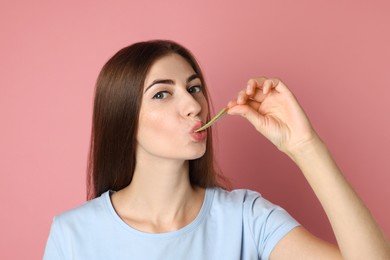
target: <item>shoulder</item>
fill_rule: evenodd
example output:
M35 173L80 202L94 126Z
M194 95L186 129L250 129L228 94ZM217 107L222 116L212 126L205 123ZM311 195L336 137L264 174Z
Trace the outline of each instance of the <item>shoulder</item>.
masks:
M236 221L241 216L242 224L242 233L243 239L256 248L261 259L268 259L271 251L281 238L294 228L300 224L281 207L265 199L260 193L251 190L243 189L228 191L221 189L214 189L214 202L223 214L223 219L227 218L231 220L231 216L235 216ZM232 226L230 222L228 226Z
M58 225L75 227L76 226L81 226L87 224L91 224L95 222L101 218L107 210L106 200L108 195L109 197L109 192L105 192L101 196L89 201L88 201L81 205L72 209L66 211L54 217L54 223Z
M99 197L86 202L82 205L64 212L55 216L51 228L45 251L45 255L44 259L56 259L62 255L64 259L70 258L69 254L73 251L75 244L85 245L89 243L90 240L102 238L110 220L110 212L106 201L109 200L109 192L106 192ZM96 227L104 227L102 228L98 228Z
M228 191L221 188L214 188L214 203L220 203L226 205L232 205L236 206L240 205L247 206L256 205L260 207L269 208L275 207L276 206L264 198L262 196L259 192L254 191L246 189L237 189Z
M288 229L299 224L281 207L273 203L266 199L258 192L246 189L240 189L228 191L218 188L214 189L213 209L221 212L225 215L241 215L243 224L254 232L263 229L275 230L280 226L286 224L286 228Z
M212 211L221 213L224 216L238 217L242 219L262 218L266 218L272 212L276 210L280 210L281 208L262 197L262 195L258 192L246 189L237 189L228 191L220 188L213 188L211 191L213 192L212 203Z

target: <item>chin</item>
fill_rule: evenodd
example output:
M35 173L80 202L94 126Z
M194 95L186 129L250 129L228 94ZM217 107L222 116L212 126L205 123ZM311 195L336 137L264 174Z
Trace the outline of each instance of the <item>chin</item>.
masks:
M204 156L204 155L206 151L206 150L203 151L199 153L195 154L193 154L195 155L190 158L189 159L189 160L193 160L198 159Z

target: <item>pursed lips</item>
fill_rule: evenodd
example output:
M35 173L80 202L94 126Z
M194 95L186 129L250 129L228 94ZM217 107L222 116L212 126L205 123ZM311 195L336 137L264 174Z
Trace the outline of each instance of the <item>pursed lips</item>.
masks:
M195 133L193 132L203 126L203 122L201 121L197 121L193 127L191 128L190 133Z
M190 135L192 138L194 140L198 142L202 142L206 140L207 138L207 131L203 130L205 131L195 132L195 130L196 130L201 127L202 127L203 123L202 121L199 121L191 128Z

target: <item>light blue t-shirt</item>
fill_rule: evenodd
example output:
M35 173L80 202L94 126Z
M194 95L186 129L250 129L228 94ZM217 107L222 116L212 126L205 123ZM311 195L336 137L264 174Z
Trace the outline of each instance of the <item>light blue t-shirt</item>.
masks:
M124 259L151 260L155 259L184 260L194 259L198 260L219 259L229 260L248 259L268 259L272 250L279 240L292 229L299 225L286 211L264 199L259 193L248 190L238 190L228 191L218 188L207 188L202 207L198 215L190 224L176 231L155 234L142 232L135 229L126 224L116 213L110 199L110 192L106 192L99 197L90 201L79 207L66 212L54 218L44 256L44 260L69 259L80 259L84 260L111 259L119 260Z

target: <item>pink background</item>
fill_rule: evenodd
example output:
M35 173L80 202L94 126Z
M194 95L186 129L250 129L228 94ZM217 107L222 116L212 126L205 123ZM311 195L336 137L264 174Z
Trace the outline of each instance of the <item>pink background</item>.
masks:
M204 69L216 111L244 87L250 77L263 75L280 77L294 92L304 107L317 130L328 144L341 168L389 237L390 233L390 192L388 188L390 181L390 61L389 14L390 6L388 1L243 1L239 4L232 1L122 1L59 1L1 1L0 6L0 71L0 195L2 199L2 210L0 216L0 259L41 259L53 215L82 203L85 199L85 173L91 124L92 104L95 79L104 62L119 49L136 41L160 38L173 39L185 45L195 53ZM258 190L268 199L283 206L313 233L327 240L334 241L328 222L310 188L295 166L240 117L227 117L218 124L216 144L219 166L236 186Z

